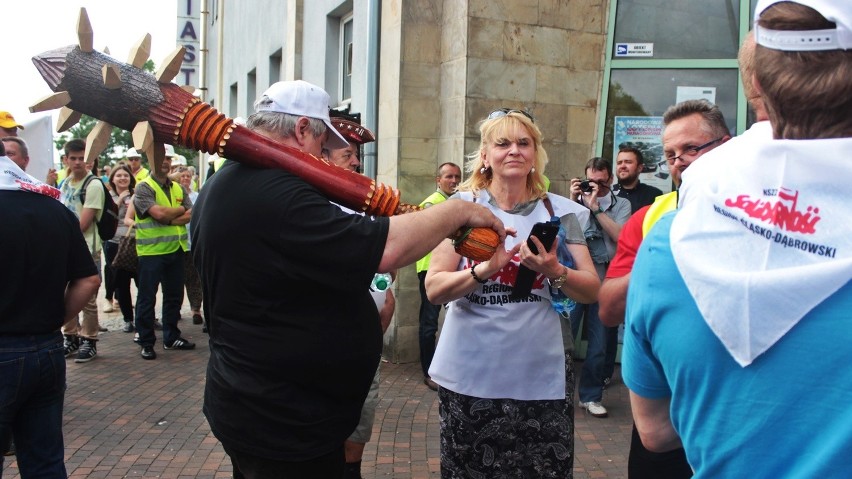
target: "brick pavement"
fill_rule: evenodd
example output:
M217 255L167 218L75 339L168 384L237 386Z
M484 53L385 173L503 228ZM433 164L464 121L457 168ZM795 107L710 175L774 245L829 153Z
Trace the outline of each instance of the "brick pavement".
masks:
M67 470L70 478L232 478L232 467L220 444L211 433L201 410L205 371L209 350L200 326L192 325L186 301L181 326L184 336L198 345L195 351L165 351L157 344L158 360L146 362L139 357L139 347L132 343L132 335L120 332L121 322L118 313L102 314L102 322L111 330L101 334L97 359L85 364L77 364L69 360L64 426ZM439 478L439 425L436 394L423 384L419 363L395 364L383 362L379 401L372 440L366 447L362 469L365 479L382 478ZM613 386L605 392L604 401L611 416L606 419L596 419L577 408L575 427L575 479L625 478L631 423L626 389L617 376ZM18 470L12 456L5 461L2 478L19 479Z

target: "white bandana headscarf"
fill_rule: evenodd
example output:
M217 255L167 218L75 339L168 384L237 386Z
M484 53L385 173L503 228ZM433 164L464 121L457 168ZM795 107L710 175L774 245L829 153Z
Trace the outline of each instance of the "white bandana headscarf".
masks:
M705 321L738 363L744 368L783 337L802 317L852 279L852 213L848 193L852 179L852 142L851 138L818 140L769 140L741 141L709 153L687 171L684 180L686 191L671 230L671 247L678 268Z
M6 156L0 156L0 190L25 191L42 194L53 198L59 200L60 196L60 191L56 188L50 186L36 179L22 170L19 166Z

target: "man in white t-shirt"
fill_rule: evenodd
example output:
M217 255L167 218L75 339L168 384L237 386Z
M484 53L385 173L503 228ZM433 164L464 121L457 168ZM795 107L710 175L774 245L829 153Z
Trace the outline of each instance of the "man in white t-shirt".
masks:
M95 160L85 162L86 143L80 139L72 139L66 143L64 148L69 169L69 175L63 182L61 188L62 203L79 218L81 231L97 268L100 273L101 240L98 234L96 222L101 218L105 192L101 181L86 181L92 175L91 171L96 169ZM100 327L99 322L97 302L97 293L91 297L82 311L82 321L75 317L64 324L62 330L65 340L65 353L67 358L77 352L76 363L84 363L94 359L97 354L96 344ZM85 184L85 193L81 192Z

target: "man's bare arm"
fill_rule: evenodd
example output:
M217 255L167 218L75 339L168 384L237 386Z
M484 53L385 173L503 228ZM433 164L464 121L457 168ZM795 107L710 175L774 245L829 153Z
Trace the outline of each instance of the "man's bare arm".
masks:
M682 447L681 440L673 426L670 417L670 398L658 399L650 399L642 397L630 390L630 400L635 424L643 444L647 449L653 452L666 452Z
M502 222L485 207L470 202L458 200L448 200L424 210L412 213L391 217L388 235L384 251L378 270L384 272L403 267L416 261L424 256L443 240L463 227L484 227L492 229L498 233L501 245L506 235Z
M626 307L626 300L630 277L630 272L627 275L615 278L605 278L598 295L599 305L599 318L604 325L610 327L614 327L624 322Z
M101 282L99 275L96 274L91 276L77 279L71 281L66 289L64 300L65 314L65 322L75 318L87 303L97 292Z

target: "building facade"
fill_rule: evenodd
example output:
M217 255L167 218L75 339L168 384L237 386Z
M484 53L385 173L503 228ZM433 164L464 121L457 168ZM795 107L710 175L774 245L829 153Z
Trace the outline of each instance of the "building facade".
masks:
M464 165L466 156L479 146L477 123L494 109L505 107L529 110L542 131L550 162L546 170L553 191L565 195L571 178L582 175L585 162L592 156L612 157L616 146L630 142L646 150L644 181L670 188L659 142L659 118L668 106L687 98L707 98L720 106L733 133L742 132L752 121L740 84L736 58L739 43L750 27L755 0L709 0L681 2L651 0L207 0L200 10L200 86L206 99L228 116L247 118L258 95L275 81L301 79L320 85L330 93L333 106L362 114L362 122L376 132L378 141L365 148L364 172L382 182L399 188L404 202L417 204L435 189L434 169L445 160ZM418 357L418 285L413 265L400 271L396 282L397 312L385 339L385 356L394 361L415 361Z

